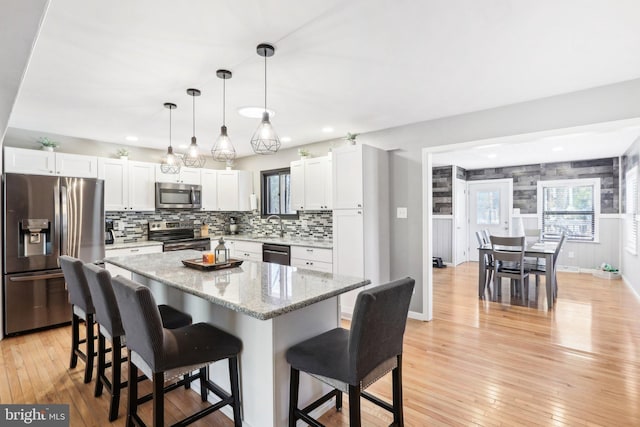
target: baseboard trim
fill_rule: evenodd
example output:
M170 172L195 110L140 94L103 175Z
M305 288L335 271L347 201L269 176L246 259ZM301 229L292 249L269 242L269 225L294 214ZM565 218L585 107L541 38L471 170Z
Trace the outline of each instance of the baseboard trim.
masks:
M409 318L422 321L428 321L426 317L423 313L413 311L409 311L408 315L408 319Z

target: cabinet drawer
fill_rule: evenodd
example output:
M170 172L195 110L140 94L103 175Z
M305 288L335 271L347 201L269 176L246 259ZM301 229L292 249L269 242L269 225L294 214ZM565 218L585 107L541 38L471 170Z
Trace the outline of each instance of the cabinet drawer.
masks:
M236 247L235 255L234 256L235 258L260 262L262 261L262 253L249 252L245 251L238 251Z
M291 257L295 258L328 263L332 263L332 250L330 249L313 248L309 247L295 246L291 246Z
M246 252L257 253L262 254L262 243L256 242L243 241L235 240L234 246L236 253L241 252Z
M332 273L332 263L323 262L319 261L312 261L303 259L295 258L291 258L291 266L306 269L317 271L321 272Z
M164 251L161 245L157 245L155 246L147 246L130 248L110 249L105 249L105 257L111 257L133 255L145 254L156 253L160 253Z

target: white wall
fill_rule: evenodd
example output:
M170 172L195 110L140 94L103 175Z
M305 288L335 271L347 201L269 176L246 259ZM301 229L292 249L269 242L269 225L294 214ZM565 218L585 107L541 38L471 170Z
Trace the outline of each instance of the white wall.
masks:
M433 257L441 257L445 263L453 263L453 216L447 215L433 215Z

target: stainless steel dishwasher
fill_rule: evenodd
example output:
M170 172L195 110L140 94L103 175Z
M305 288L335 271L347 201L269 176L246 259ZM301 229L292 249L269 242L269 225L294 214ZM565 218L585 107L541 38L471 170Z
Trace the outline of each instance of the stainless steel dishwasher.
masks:
M282 265L290 265L290 246L286 245L270 244L263 244L263 262L267 262L274 263Z

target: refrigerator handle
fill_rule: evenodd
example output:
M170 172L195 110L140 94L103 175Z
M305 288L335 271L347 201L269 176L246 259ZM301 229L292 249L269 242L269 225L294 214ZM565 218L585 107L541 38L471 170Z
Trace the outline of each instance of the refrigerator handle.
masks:
M61 185L60 189L61 201L61 225L60 240L61 244L60 255L68 255L67 251L68 247L67 241L68 237L68 220L67 191L67 187Z

